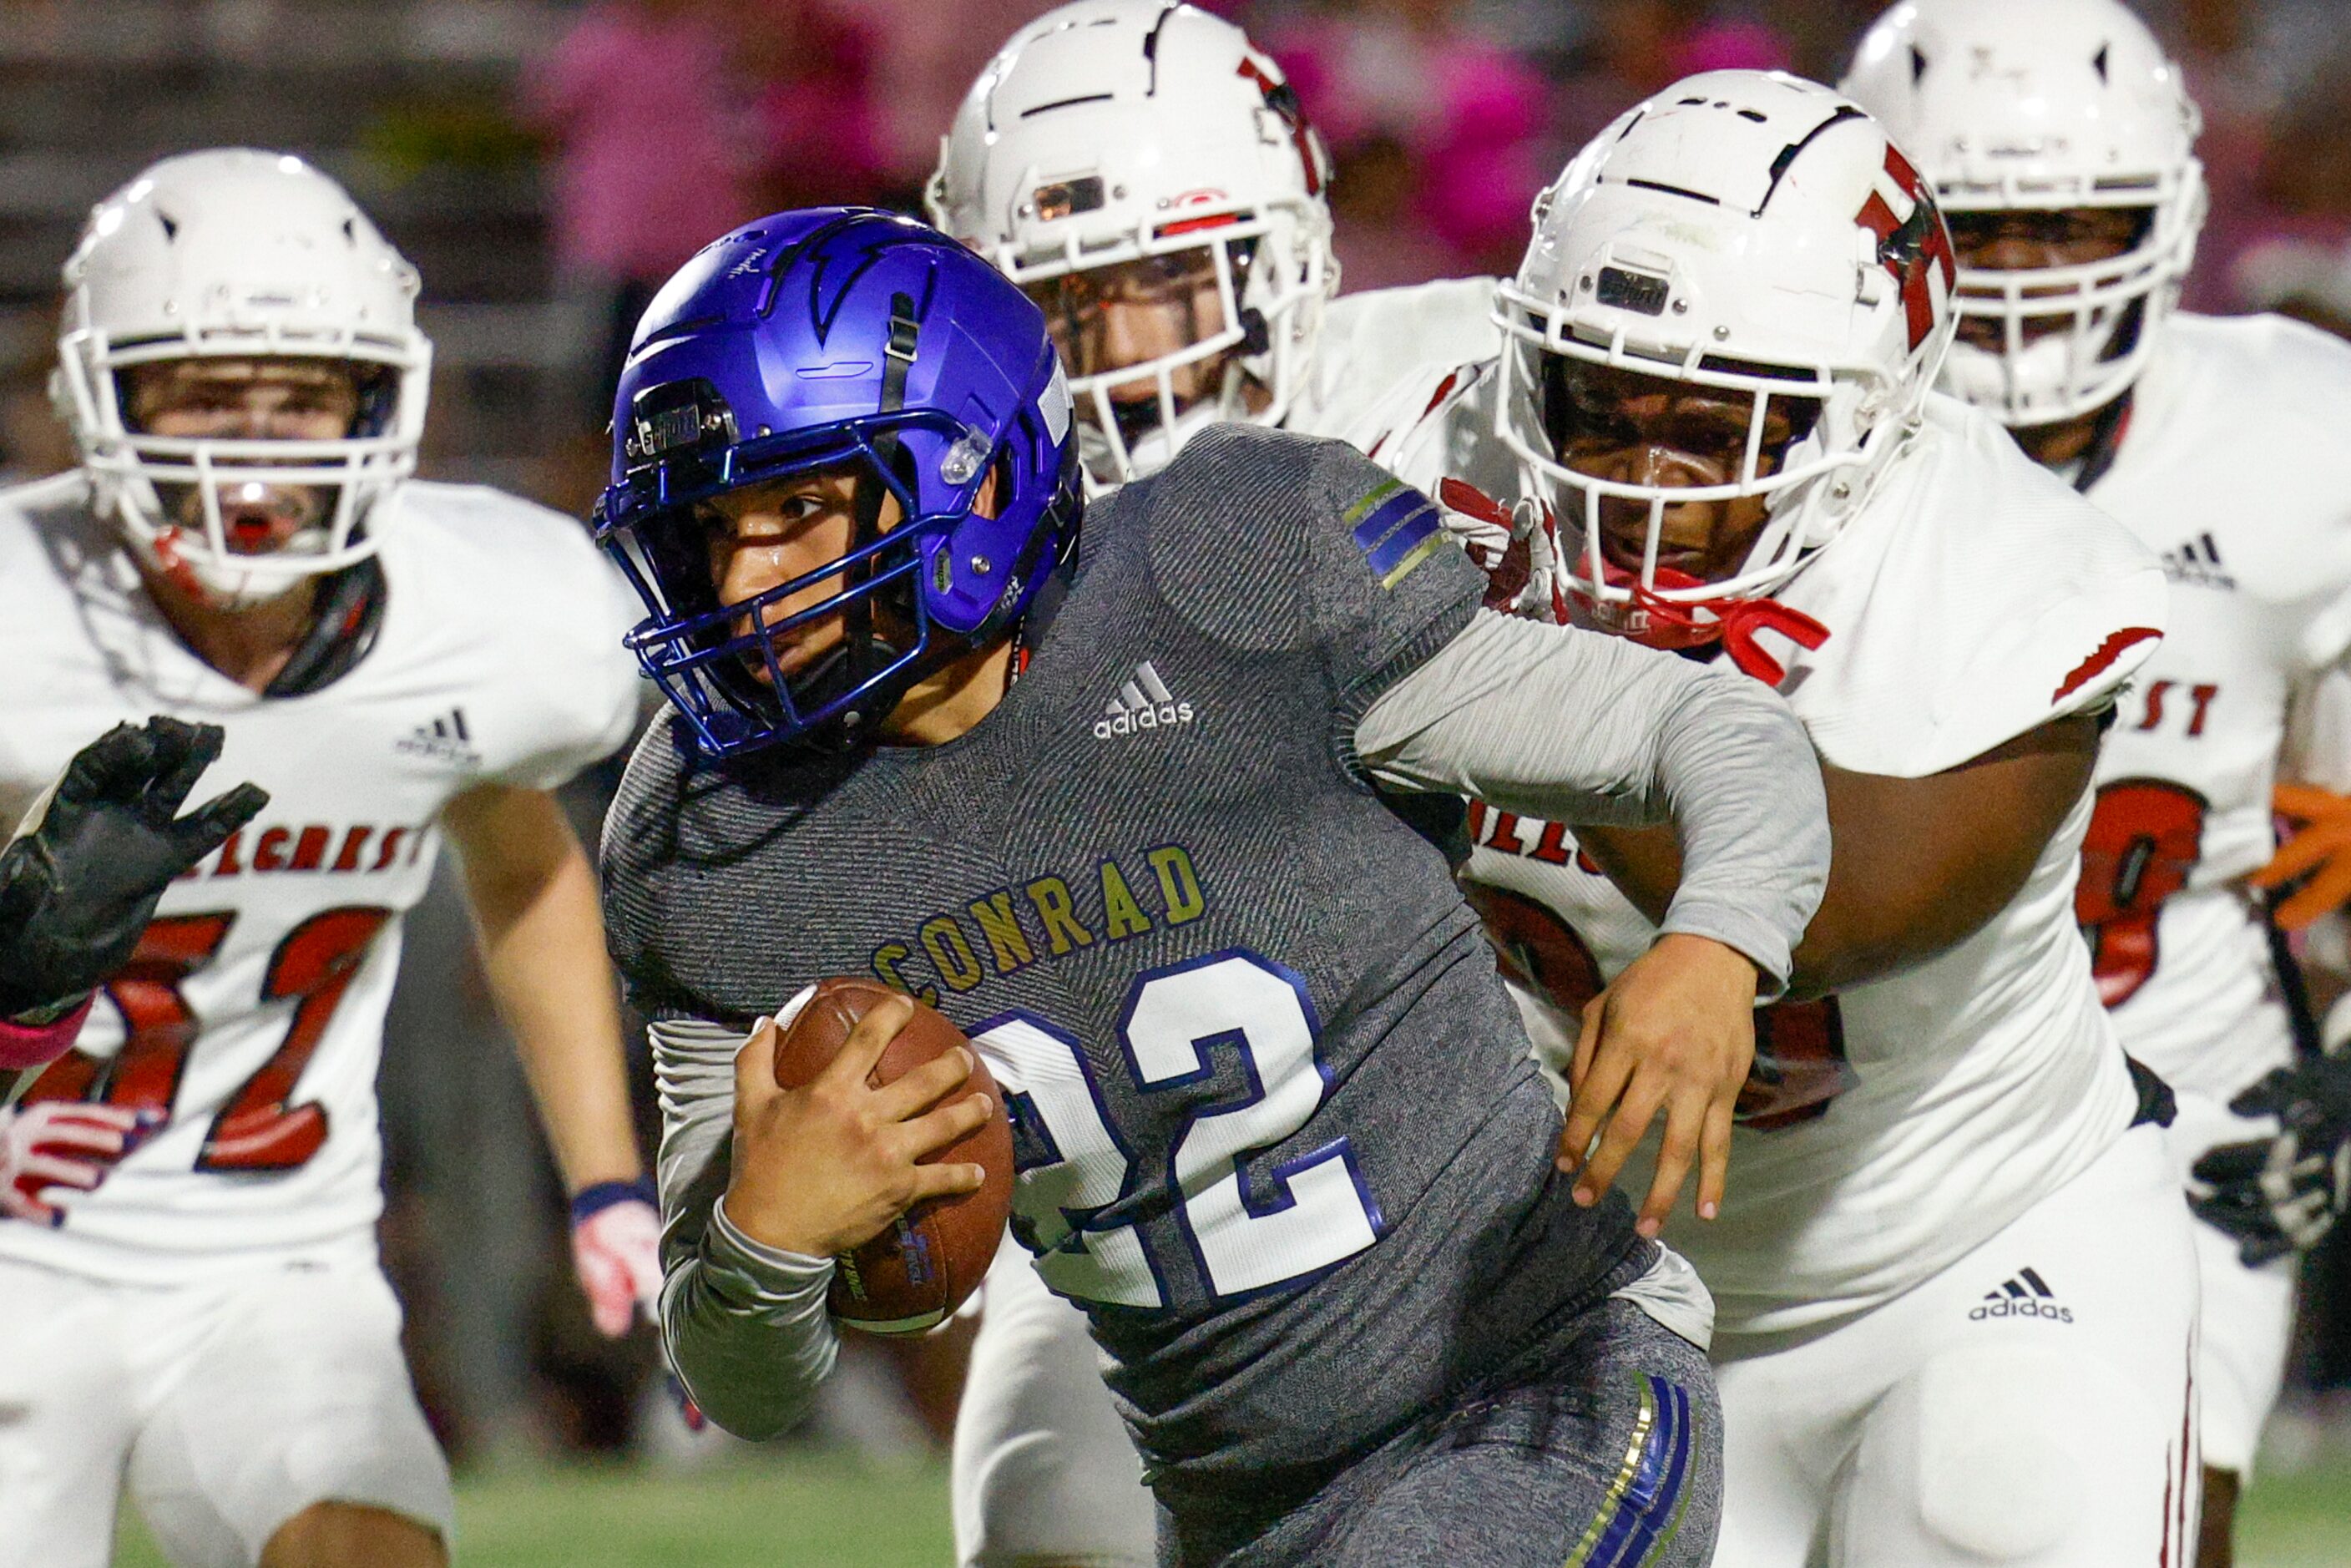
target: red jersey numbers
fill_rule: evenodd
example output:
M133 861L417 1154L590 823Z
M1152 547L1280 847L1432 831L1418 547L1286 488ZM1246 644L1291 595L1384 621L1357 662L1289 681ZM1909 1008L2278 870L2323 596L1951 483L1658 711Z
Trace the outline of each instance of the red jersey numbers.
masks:
M2076 897L2076 919L2088 941L2101 1000L2110 1009L2127 999L2152 976L2159 959L2157 925L2162 903L2185 886L2200 856L2200 837L2210 805L2199 793L2166 780L2138 779L2116 781L2101 788L2085 841Z
M214 959L235 918L232 913L159 917L147 927L130 963L103 989L125 1022L126 1039L111 1060L100 1060L75 1049L48 1066L23 1098L27 1102L98 1100L124 1109L170 1113L188 1053L200 1028L181 990L182 981ZM92 1093L103 1077L103 1093Z
M293 1103L294 1092L341 998L392 912L376 906L322 911L291 931L278 945L263 977L260 1001L293 1003L287 1031L277 1050L227 1101L212 1124L194 1164L202 1171L277 1172L298 1168L315 1155L329 1133L325 1111L316 1103ZM185 998L183 982L214 958L235 921L233 913L161 917L149 925L131 961L104 989L125 1022L125 1041L110 1060L75 1050L46 1069L24 1098L27 1101L89 1101L170 1114L201 1023Z
M1736 1105L1737 1121L1755 1131L1771 1132L1816 1119L1854 1082L1836 1000L1831 998L1811 1002L1782 1002L1757 1011L1756 1057ZM1604 987L1599 965L1586 944L1555 912L1533 898L1464 877L1463 893L1481 919L1502 974L1575 1019Z
M294 1090L350 984L391 912L377 907L350 907L322 911L287 935L273 955L261 987L263 1002L293 999L295 1007L288 1030L277 1051L234 1095L215 1118L198 1160L198 1169L282 1172L304 1166L325 1142L328 1130L325 1110L315 1103L291 1104Z

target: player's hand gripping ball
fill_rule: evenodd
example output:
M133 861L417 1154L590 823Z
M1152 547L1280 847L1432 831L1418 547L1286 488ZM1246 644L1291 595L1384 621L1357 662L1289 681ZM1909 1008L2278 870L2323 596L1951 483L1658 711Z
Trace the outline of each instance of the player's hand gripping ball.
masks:
M831 1191L832 1233L790 1249L828 1251L837 1261L828 1305L835 1319L872 1333L914 1334L943 1322L975 1291L993 1260L1008 1221L1014 1168L1010 1129L997 1086L967 1039L939 1012L872 981L836 977L820 983L773 1042L773 1080L778 1088L805 1097L815 1139L800 1147L833 1166L821 1173L803 1167L799 1179ZM745 1223L730 1194L728 1216Z

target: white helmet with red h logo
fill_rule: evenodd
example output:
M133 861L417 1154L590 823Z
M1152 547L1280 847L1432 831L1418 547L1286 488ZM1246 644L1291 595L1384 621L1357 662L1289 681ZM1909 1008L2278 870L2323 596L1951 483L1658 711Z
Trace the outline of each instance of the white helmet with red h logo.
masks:
M2208 203L2202 167L2193 151L2201 118L2155 35L2118 0L1911 0L1888 11L1864 39L1843 86L1912 151L1948 214L2122 209L2145 214L2137 240L2122 256L2085 264L2012 269L1961 268L1958 301L1961 318L1999 323L2002 347L1996 350L1958 342L1944 371L1945 389L2016 428L2065 421L2106 406L2136 382L2189 273Z
M1172 351L1094 374L1069 365L1090 484L1119 484L1161 467L1199 427L1225 419L1279 424L1306 385L1324 302L1337 288L1326 198L1327 156L1279 68L1235 26L1196 8L1163 0L1078 0L1022 28L979 76L959 109L925 198L932 223L973 247L1024 287L1154 258L1204 252L1213 261L1217 315L1203 311L1190 340ZM1179 380L1211 383L1186 397Z
M1784 74L1724 70L1690 78L1637 106L1598 136L1535 202L1533 239L1516 275L1498 289L1497 316L1504 333L1498 434L1529 472L1531 488L1559 513L1562 585L1588 616L1609 628L1644 636L1656 621L1703 630L1716 603L1771 594L1860 507L1917 418L1954 330L1949 297L1956 271L1947 232L1922 180L1878 124L1834 91ZM1687 464L1659 449L1640 476L1604 476L1569 465L1559 441L1572 374L1579 365L1713 390L1741 412L1744 449L1721 465ZM1658 564L1667 510L1677 504L1761 497L1767 518L1743 562L1719 581L1698 581ZM1638 570L1607 560L1602 549L1603 508L1646 507L1648 535Z

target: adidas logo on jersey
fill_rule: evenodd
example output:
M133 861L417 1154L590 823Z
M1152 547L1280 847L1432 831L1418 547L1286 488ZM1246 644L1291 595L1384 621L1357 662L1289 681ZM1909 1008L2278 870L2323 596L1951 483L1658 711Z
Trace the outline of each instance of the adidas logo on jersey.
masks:
M2236 580L2224 570L2215 541L2209 531L2175 549L2163 553L2161 559L2167 578L2173 582L2233 591L2237 586Z
M2038 1318L2069 1324L2074 1320L2071 1310L2055 1302L2052 1290L2034 1270L2028 1267L1985 1295L1983 1303L1969 1312L1970 1322L2006 1318Z
M481 754L473 747L462 706L423 726L417 727L411 736L396 742L394 749L406 754L421 756L466 768L479 768L483 761Z
M1105 706L1105 716L1093 725L1093 734L1100 740L1156 728L1192 724L1195 716L1191 703L1176 701L1150 660L1138 664L1134 675Z

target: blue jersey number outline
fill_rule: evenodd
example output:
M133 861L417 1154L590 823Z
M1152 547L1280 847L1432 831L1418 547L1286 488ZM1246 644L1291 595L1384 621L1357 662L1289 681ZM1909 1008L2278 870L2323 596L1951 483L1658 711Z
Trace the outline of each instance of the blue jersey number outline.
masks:
M1138 975L1119 1020L1119 1041L1134 1090L1146 1095L1193 1088L1215 1075L1219 1056L1235 1058L1247 1088L1240 1095L1194 1106L1159 1160L1164 1192L1183 1195L1173 1209L1203 1289L1213 1299L1230 1299L1295 1283L1343 1262L1376 1241L1385 1223L1343 1134L1251 1180L1245 1163L1302 1130L1333 1087L1319 1053L1320 1023L1301 977L1249 949L1230 949ZM1102 1223L1100 1214L1137 1191L1137 1152L1122 1140L1082 1050L1069 1034L1027 1013L1009 1013L986 1022L971 1034L998 1078L1025 1156L1015 1193L1014 1235L1035 1254L1045 1282L1068 1297L1144 1308L1167 1305L1167 1283L1131 1220Z

